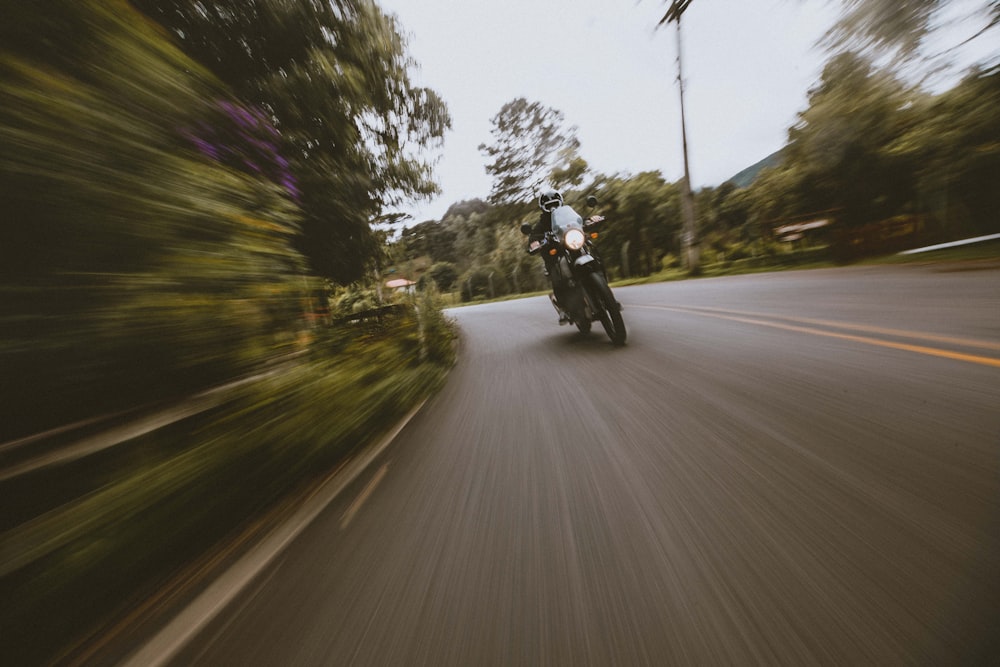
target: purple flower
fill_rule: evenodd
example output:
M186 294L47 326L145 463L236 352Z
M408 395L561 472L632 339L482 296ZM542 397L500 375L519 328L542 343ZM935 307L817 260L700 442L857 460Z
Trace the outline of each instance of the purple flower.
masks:
M200 138L194 137L193 142L195 146L201 153L214 160L219 160L220 156L219 152L215 146Z
M178 132L201 153L210 159L256 176L263 176L281 185L296 202L300 202L300 191L287 159L281 155L279 146L281 135L267 116L260 110L248 108L228 100L220 100L215 104L219 112L213 123L202 120L195 122L193 129L183 129Z

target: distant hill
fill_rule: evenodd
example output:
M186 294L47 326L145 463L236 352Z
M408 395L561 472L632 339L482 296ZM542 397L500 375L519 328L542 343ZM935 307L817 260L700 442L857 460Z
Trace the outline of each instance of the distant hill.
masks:
M748 187L764 168L777 166L781 162L784 149L782 148L766 157L758 162L744 169L735 175L725 181L730 182L740 188Z

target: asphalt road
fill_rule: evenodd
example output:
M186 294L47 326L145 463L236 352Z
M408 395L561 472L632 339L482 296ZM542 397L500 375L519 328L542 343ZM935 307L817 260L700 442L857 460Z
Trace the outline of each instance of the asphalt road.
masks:
M351 487L326 509L254 583L173 660L178 665L358 665L983 664L1000 658L996 637L1000 612L1000 269L969 265L847 269L700 280L618 289L630 335L627 347L614 348L597 326L589 337L557 326L554 311L543 297L453 310L462 331L460 360L446 386Z

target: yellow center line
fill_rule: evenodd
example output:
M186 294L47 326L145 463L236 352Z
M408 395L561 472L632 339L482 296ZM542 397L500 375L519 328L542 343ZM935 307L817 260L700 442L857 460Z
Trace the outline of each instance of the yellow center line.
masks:
M827 337L944 358L1000 368L1000 359L970 354L920 345L901 343L852 334L841 333L765 320L733 314L729 314L725 311L679 307L629 304L628 308L640 308L681 312L752 324L790 331ZM836 326L841 328L861 330L871 330L876 328L871 328L828 322L827 326ZM920 334L899 332L892 335L904 335L911 338L920 338ZM935 340L942 340L938 337L930 337ZM813 320L817 324L823 321ZM883 333L894 330L882 330Z
M889 336L901 337L964 347L972 347L996 351L1000 351L1000 342L968 338L946 336L925 332L904 330L828 320L736 310L730 310L707 307L687 307L680 310L715 312L730 315L766 318L813 325L833 327L843 329Z

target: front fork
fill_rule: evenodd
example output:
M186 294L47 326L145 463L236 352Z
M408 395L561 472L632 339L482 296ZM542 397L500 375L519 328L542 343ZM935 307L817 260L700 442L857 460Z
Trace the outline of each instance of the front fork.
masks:
M554 293L549 295L550 300L560 319L567 315L573 320L581 316L588 321L593 321L598 310L589 289L587 277L590 273L602 270L599 260L591 253L581 256L586 257L586 261L581 262L581 257L575 258L574 262L577 266L573 269L565 256L553 265L552 271L558 275L553 276L553 291L555 292L555 281L561 281L562 302L558 301Z
M561 308L555 297L554 293L550 293L548 296L553 307L556 311L560 322L560 324L567 324L570 318L567 312Z
M572 259L574 266L570 267L569 258L562 258L555 268L559 271L563 280L563 299L561 303L550 295L555 309L581 315L589 321L594 321L599 310L598 303L591 294L588 277L592 273L599 272L603 273L603 268L598 258L593 253L587 253Z

